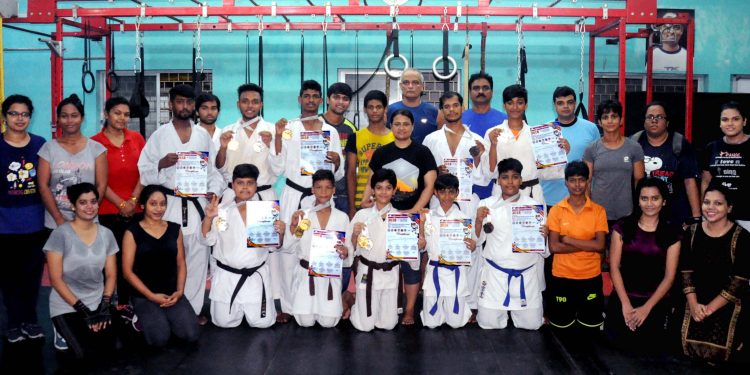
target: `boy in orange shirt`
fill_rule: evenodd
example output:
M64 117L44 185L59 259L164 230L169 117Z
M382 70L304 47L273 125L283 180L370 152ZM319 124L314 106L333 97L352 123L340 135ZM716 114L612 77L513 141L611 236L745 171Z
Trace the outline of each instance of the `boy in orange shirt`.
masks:
M549 246L553 254L552 275L550 282L551 299L548 312L549 324L563 332L575 332L576 321L585 332L597 332L603 323L603 302L601 268L601 258L605 248L605 237L608 231L607 218L604 208L590 200L586 195L590 175L588 166L583 161L575 161L568 164L565 169L565 183L570 195L551 208L547 222L549 229Z

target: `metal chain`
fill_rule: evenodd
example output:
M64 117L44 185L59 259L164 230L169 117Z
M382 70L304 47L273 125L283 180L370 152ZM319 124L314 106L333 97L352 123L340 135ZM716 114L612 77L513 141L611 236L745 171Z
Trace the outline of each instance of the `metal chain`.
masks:
M140 31L141 17L135 17L135 46L134 69L134 73L138 73L140 69L140 63L142 58L140 55L140 48L142 44L142 35Z
M201 37L202 21L202 17L198 15L196 22L196 30L194 34L194 44L196 52L195 53L195 63L196 67L199 67L199 72L203 74L204 68L203 59L201 55Z
M579 92L583 92L584 86L584 71L585 49L585 34L586 30L585 25L585 18L581 18L578 30L580 34L580 63L579 86Z
M523 40L522 20L519 18L516 23L517 43L517 84L521 85L521 79L522 69L521 62L522 64L521 57L521 49L523 46L524 41Z

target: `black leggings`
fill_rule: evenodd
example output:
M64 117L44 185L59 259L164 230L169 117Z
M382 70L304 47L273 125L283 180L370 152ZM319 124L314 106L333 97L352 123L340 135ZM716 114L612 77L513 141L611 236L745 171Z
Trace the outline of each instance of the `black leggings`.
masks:
M0 234L0 242L6 251L3 251L3 259L0 263L0 288L8 314L8 329L19 328L22 323L37 323L36 307L44 262L44 256L42 248L49 235L50 231L45 229L38 232L23 234Z
M113 354L115 347L115 334L113 325L110 324L106 329L95 332L89 328L80 314L74 312L53 317L52 321L58 333L66 340L69 349L77 359L90 358L102 358Z

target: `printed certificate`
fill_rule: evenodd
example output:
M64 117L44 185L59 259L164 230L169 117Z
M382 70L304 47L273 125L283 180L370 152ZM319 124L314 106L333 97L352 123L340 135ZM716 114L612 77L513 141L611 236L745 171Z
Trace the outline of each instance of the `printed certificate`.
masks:
M567 163L567 156L564 149L560 147L558 142L562 135L562 130L559 124L553 122L530 127L533 148L535 153L537 169L543 169L558 165L562 165Z
M317 277L336 278L341 278L343 261L336 251L336 245L345 243L345 232L326 230L314 229L312 235L308 273L309 275Z
M275 221L279 220L280 214L280 210L279 201L247 201L246 205L247 248L255 247L276 246L280 245L280 238L274 226Z
M330 131L302 131L300 134L300 170L301 176L311 176L318 170L322 169L333 170L333 164L326 161L327 154L331 140Z
M386 219L387 224L386 239L386 256L388 259L401 260L415 260L419 259L418 239L419 233L419 215L412 213L388 213Z
M188 197L203 196L207 195L207 186L209 155L208 151L191 151L189 152L177 152L178 160L176 164L175 181L174 191L176 196Z
M540 253L545 251L545 239L540 229L544 222L545 218L544 206L540 205L511 205L511 215L513 238L512 251L515 253L535 252Z
M472 173L474 169L474 163L473 158L444 158L443 163L447 168L449 172L458 178L459 182L459 189L456 201L463 202L467 202L472 200L472 188L473 184L472 177Z
M439 259L440 263L454 265L471 265L471 261L472 253L467 247L464 241L466 237L471 237L472 223L472 219L439 219L439 238L438 240L440 252Z

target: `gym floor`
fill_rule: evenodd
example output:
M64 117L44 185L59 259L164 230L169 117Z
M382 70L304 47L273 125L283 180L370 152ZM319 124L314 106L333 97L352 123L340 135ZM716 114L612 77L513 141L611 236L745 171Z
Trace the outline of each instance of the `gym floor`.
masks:
M85 372L109 374L351 374L637 374L692 374L715 373L721 369L692 362L682 357L669 355L645 356L618 351L600 342L584 345L565 345L546 325L538 331L527 331L511 328L503 330L483 330L474 324L455 330L447 327L431 330L419 326L399 327L392 331L357 332L346 320L333 329L299 327L294 322L265 329L254 329L245 325L232 329L222 329L209 324L202 328L200 341L194 346L174 340L164 349L156 350L147 348L138 337L125 340L113 359L82 370L64 354L56 353L52 343L52 328L47 306L50 287L42 287L39 306L39 317L46 334L46 339L9 344L3 338L0 348L2 352L1 374L71 373L78 374Z

